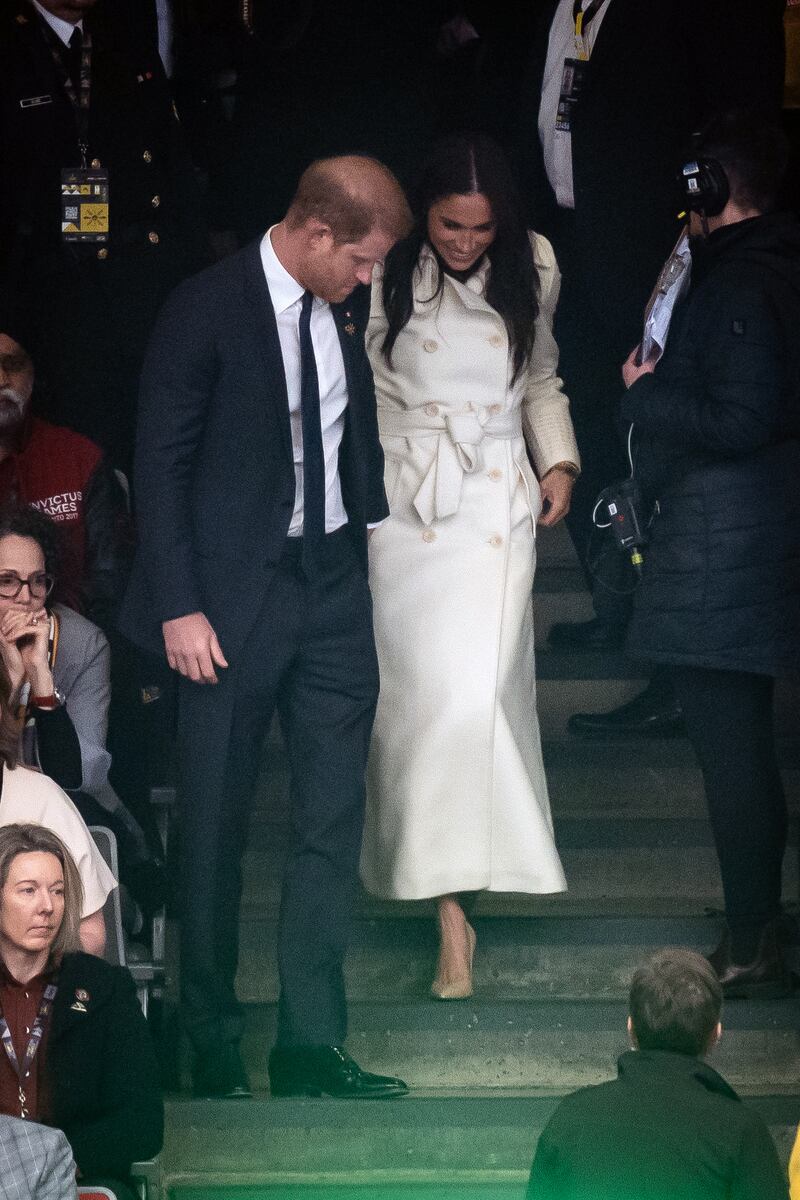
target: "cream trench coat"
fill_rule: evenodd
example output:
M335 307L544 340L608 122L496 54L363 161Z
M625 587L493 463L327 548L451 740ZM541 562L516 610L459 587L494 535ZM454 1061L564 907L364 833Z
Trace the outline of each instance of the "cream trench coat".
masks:
M532 603L536 523L542 505L537 479L558 461L579 462L567 401L557 374L558 351L551 331L560 278L551 246L543 237L530 235L540 278L540 310L529 369L513 384L505 323L484 299L488 262L463 284L446 274L442 296L435 298L438 267L431 250L424 247L415 273L413 314L395 342L390 369L380 350L386 328L379 267L374 278L367 347L375 378L380 432L386 459L385 480L391 515L370 539L370 571L381 688L370 756L362 876L368 890L382 896L411 900L479 889L551 894L566 887L554 840L537 717ZM536 470L530 470L526 443Z

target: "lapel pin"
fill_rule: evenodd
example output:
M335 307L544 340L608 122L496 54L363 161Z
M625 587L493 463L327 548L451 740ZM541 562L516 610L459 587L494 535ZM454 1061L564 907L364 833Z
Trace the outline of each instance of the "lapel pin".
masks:
M70 1010L81 1013L87 1013L87 1010L84 1004L79 1001L75 1001L70 1007Z
M348 310L345 314L348 319L348 323L344 325L344 330L348 335L353 336L356 331L356 327L351 318L351 314Z
M79 988L75 992L75 1000L70 1007L71 1010L77 1012L86 1013L87 1009L85 1005L90 999L89 993L85 989Z

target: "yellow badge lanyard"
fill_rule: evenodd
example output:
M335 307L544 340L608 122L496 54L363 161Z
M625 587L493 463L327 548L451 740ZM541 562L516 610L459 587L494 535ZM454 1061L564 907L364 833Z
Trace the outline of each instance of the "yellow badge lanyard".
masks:
M576 55L580 61L589 61L591 50L588 40L588 29L595 16L606 0L595 0L584 10L582 6L582 0L574 0L573 9L573 17L575 36Z

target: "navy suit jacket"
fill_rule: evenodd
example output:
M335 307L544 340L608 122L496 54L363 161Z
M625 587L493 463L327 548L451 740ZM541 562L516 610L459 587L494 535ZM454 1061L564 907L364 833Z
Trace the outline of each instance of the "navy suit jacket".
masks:
M242 650L284 546L295 502L295 476L286 385L277 325L261 261L258 241L180 285L163 308L150 344L143 371L134 479L140 544L120 623L124 633L144 646L163 651L160 623L200 610L209 618L229 662ZM388 516L372 376L364 347L365 312L357 295L332 308L344 359L348 397L339 468L349 530L363 568L367 569L367 525Z

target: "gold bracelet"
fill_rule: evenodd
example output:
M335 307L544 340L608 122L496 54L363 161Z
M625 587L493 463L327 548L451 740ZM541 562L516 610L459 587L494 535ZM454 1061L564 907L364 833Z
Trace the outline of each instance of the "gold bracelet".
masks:
M554 464L546 473L546 475L553 471L560 471L566 474L575 481L580 474L580 470L576 464L570 461L564 461Z

